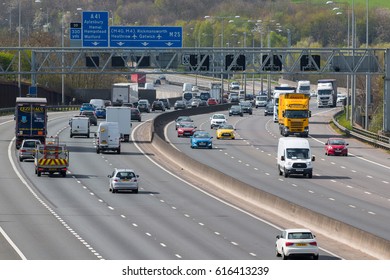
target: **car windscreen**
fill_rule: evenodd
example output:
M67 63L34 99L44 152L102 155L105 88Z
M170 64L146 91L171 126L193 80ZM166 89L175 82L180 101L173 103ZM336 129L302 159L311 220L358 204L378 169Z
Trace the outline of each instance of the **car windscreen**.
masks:
M309 159L309 149L299 148L287 148L286 150L286 154L288 159Z

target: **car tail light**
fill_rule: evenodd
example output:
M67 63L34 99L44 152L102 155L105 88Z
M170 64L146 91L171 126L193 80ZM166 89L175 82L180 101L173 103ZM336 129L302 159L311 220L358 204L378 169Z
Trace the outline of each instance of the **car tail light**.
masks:
M315 242L310 242L309 244L313 246L317 246L317 242L313 241Z
M21 149L20 152L26 152L26 150L25 149Z
M288 248L288 246L292 246L295 244L292 242L286 242L285 244Z
M115 182L119 182L119 180L117 179L112 180Z

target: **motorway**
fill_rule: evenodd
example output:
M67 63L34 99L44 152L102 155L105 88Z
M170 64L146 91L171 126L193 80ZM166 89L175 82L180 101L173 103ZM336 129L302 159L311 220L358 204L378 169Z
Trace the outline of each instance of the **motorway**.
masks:
M65 178L55 176L51 177L34 175L33 161L18 163L13 142L13 120L0 120L2 158L0 198L0 226L18 250L18 255L8 246L2 247L2 259L110 259L276 259L274 244L278 229L254 217L200 191L160 168L151 161L132 143L123 143L121 154L96 154L93 139L81 138L69 138L68 120L72 113L56 113L49 116L49 135L60 135L61 141L67 144L70 151L70 174ZM133 167L140 175L140 190L138 194L127 193L113 194L108 191L108 176L114 167ZM327 252L321 252L321 259L336 259ZM133 123L135 129L142 123ZM152 118L154 113L146 116ZM0 244L7 243L3 239ZM153 158L153 153L147 156Z
M50 113L49 118L49 135L59 135L62 142L66 143L70 151L70 172L66 178L34 175L33 161L18 163L13 142L14 132L14 121L9 117L0 117L0 151L2 158L0 173L0 259L31 259L48 260L77 259L240 259L276 259L274 244L280 228L208 194L197 189L196 184L185 181L155 163L160 155L140 150L135 138L134 143L123 143L121 154L96 154L93 138L69 138L68 120L75 113ZM327 157L323 154L323 143L325 138L334 133L327 124L329 117L333 112L327 109L313 110L310 141L316 156L314 175L312 179L278 177L276 167L276 139L280 137L276 126L269 117L264 117L262 109L255 109L254 116L230 117L229 122L237 126L238 140L215 140L214 150L193 150L189 148L189 139L177 139L173 125L167 126L167 136L174 146L193 157L253 185L311 209L339 219L388 239L389 225L385 219L389 214L388 170L389 163L385 153L350 139L350 157ZM113 194L108 191L108 177L114 167L133 167L140 176L140 190L138 194L127 193ZM199 127L209 130L208 116L193 116ZM157 114L143 114L143 123L133 123L134 133ZM336 255L326 250L321 252L320 259L340 259Z
M312 117L310 121L310 136L309 141L316 159L314 163L314 174L312 179L307 179L300 176L293 176L286 178L278 175L276 164L277 140L280 136L277 124L272 122L272 116L263 116L263 109L254 109L254 115L242 117L236 116L229 117L228 122L235 126L237 136L235 140L216 140L215 131L210 129L209 116L193 116L194 121L198 128L209 132L214 136L213 150L195 150L190 148L188 139L178 138L172 122L166 130L167 138L178 149L189 156L199 161L253 186L308 208L389 240L390 225L388 222L390 197L388 173L390 169L388 157L386 153L349 138L349 157L329 157L324 154L324 144L327 138L336 135L327 123L336 109L317 109L312 101Z

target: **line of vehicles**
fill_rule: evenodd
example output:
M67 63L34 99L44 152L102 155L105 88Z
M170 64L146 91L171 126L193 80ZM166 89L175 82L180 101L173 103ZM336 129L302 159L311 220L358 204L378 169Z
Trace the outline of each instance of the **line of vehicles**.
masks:
M29 122L43 123L44 129L39 133L27 135L21 126L16 125L19 136L20 146L29 147L33 153L29 156L24 152L18 153L21 161L30 157L34 157L35 173L39 176L44 173L52 174L57 172L65 177L69 162L69 152L64 144L60 143L58 138L46 138L47 115L45 106L46 102L41 101L39 111L37 104L30 104L30 109L21 109L16 119L26 120L26 112L36 112L32 115L39 116ZM283 136L287 136L291 134L304 137L308 137L308 120L310 116L309 105L310 92L300 92L296 89L292 92L285 92L282 84L279 94L274 95L274 101L277 95L278 101L272 104L277 104L277 120ZM296 138L282 138L278 141L277 162L279 174L287 177L294 174L301 174L312 179L313 171L312 164L316 157L312 155L308 139ZM113 150L120 154L120 140L128 141L131 130L131 118L130 107L121 107L109 106L105 108L106 114L106 121L100 123L96 133L97 143L96 149L97 153L102 151ZM281 235L277 236L276 247L276 253L284 259L294 255L307 254L318 260L318 250L314 235L307 229L292 229L283 231ZM131 190L138 193L138 175L131 169L115 169L112 174L108 176L110 180L109 190L114 193L120 190ZM194 124L189 125L182 121L177 127L179 136L191 136L191 148L205 148L212 149L212 136L206 131L197 131ZM210 119L210 128L217 128L217 139L235 139L233 126L228 124L224 114L214 114ZM90 137L90 118L83 116L72 117L70 124L70 137L79 136ZM348 154L347 149L333 146L334 145L349 145L330 138L325 145L327 155ZM256 108L267 104L261 96L256 96L255 103ZM126 125L121 130L120 125L122 120L129 120L130 126ZM245 105L232 105L238 106L243 114ZM103 108L102 101L98 101L101 110ZM28 141L34 141L34 144L27 145ZM16 101L22 107L22 100ZM35 132L40 131L37 125ZM113 140L111 144L106 139ZM253 105L250 103L250 111ZM40 113L45 112L43 117ZM296 124L298 118L300 123Z

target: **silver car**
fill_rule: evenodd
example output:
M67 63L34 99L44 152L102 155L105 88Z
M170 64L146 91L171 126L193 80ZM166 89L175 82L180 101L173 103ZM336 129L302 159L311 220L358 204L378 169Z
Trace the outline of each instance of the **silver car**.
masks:
M134 170L130 169L118 169L116 168L111 175L107 175L110 179L109 184L109 190L113 193L124 190L130 190L135 193L138 193L138 187L139 175L135 174Z
M40 140L34 139L24 139L19 150L19 161L22 162L26 159L34 159L35 157L35 151L38 144L41 144Z

